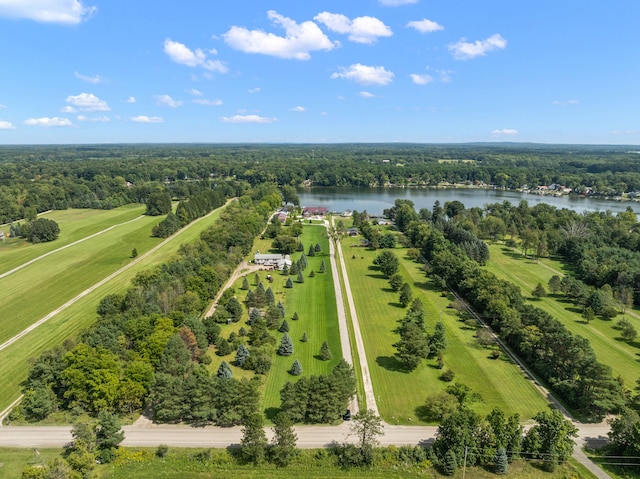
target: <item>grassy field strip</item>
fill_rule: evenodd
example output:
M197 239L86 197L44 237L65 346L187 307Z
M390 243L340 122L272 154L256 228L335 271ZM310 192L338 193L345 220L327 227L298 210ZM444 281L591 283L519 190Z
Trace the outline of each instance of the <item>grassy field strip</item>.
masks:
M202 232L218 219L224 207L216 210L204 217L194 221L159 245L153 254L146 255L122 273L85 296L63 311L38 327L25 337L9 346L0 353L0 410L5 410L20 394L20 384L26 377L29 368L28 359L36 356L71 337L95 322L96 318L96 309L101 299L106 295L122 293L130 286L130 281L138 272L163 263L178 250L181 244L196 240Z
M57 254L46 257L39 261L36 267L26 268L0 280L0 341L4 342L62 305L123 266L132 262L131 251L134 246L141 255L162 241L151 236L151 228L159 219L146 217L139 221L114 229Z
M105 233L113 229L130 223L136 221L140 220L144 218L144 216L140 216L129 221L111 226L103 230L69 244L60 247L28 261L4 273L0 274L0 279L1 279L42 259L48 256L71 247Z
M75 209L51 211L47 213L46 218L56 221L60 227L60 234L57 240L52 242L32 244L17 238L9 238L4 242L0 242L0 273L10 270L32 259L71 243L84 238L114 225L124 223L143 215L145 211L145 205L134 204L125 206L110 210ZM10 230L7 226L6 230L5 235Z
M573 304L564 300L561 295L556 297L552 296L530 301L536 306L547 312L560 321L572 332L588 339L596 354L599 361L611 367L615 375L620 375L627 386L631 387L640 375L640 342L636 341L629 343L622 341L617 330L613 329L617 319L610 321L595 319L586 325L579 311ZM490 245L491 260L486 268L502 279L508 280L521 287L524 297L530 296L537 283L542 283L546 288L549 278L554 275L554 270L562 270L561 266L553 264L549 267L549 260L543 265L524 257L517 252L500 245ZM636 328L640 330L640 320L636 317L628 314L623 316L632 322Z
M449 385L438 378L443 371L436 369L434 360L424 361L417 369L410 373L405 372L394 356L395 348L391 345L399 339L394 330L397 326L397 320L403 317L406 311L398 305L398 294L389 289L387 280L372 266L372 261L378 252L356 247L358 238L344 239L343 254L347 265L356 306L362 327L362 332L376 396L382 417L389 423L416 424L416 408L423 404L427 395L444 390ZM487 413L494 407L500 407L508 414L519 413L525 420L547 407L547 403L513 363L502 359L494 360L489 358L491 350L480 347L475 340L475 330L465 328L458 318L447 311L449 299L444 297L427 280L421 266L404 258L405 249L394 250L401 261L400 272L412 286L415 297L419 297L424 304L428 330L432 330L436 321L441 319L445 325L448 343L444 356L445 369L451 368L456 374L454 381L462 382L483 396L484 402L475 408L481 413Z

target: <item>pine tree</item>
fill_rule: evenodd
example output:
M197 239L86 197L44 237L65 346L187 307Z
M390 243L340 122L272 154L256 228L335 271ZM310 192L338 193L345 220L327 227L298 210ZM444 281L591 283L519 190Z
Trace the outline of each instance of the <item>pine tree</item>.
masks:
M242 285L241 289L247 291L250 289L249 283L246 275L243 279Z
M283 305L280 300L277 305L277 307L280 312L281 319L282 317L283 319L286 315L286 313L284 305Z
M325 261L323 258L321 264L319 271L321 273L327 272L326 271L326 266Z
M254 285L257 286L259 285L261 281L260 282L260 277L258 273L255 274Z
M121 428L121 424L115 415L105 410L99 412L98 425L96 429L96 448L98 451L98 456L103 463L111 462L114 458L114 451L124 439L124 433Z
M322 345L320 351L320 356L322 360L330 360L332 357L331 350L330 352L329 346L326 340L322 342Z
M316 243L315 247L314 248L314 249L316 253L320 253L322 251L321 247L319 243Z
M222 338L221 337L218 341L216 354L219 356L225 356L231 353L232 351L232 347L226 339Z
M284 266L282 270L282 274L285 275L289 275L289 267L287 263L285 262Z
M286 288L293 288L293 283L290 277L289 277L286 282L285 285Z
M274 419L274 426L272 429L274 433L270 451L270 456L274 463L281 467L286 467L297 454L297 436L293 427L293 423L286 412L279 412Z
M499 474L506 474L508 471L508 459L506 451L503 447L499 447L497 451L494 459L495 463L496 473Z
M293 320L297 321L299 318L297 311L296 313L295 311L292 317L292 321Z
M266 291L265 294L268 304L275 304L275 296L270 286Z
M220 365L216 374L218 378L230 379L234 376L229 366L226 361L222 361Z
M532 296L537 299L539 299L546 296L548 294L547 293L543 285L539 282L536 286L535 288L532 292Z
M299 271L297 278L297 281L300 283L304 283L304 277L302 273L302 271Z
M449 449L442 460L442 469L444 474L448 476L453 476L455 473L458 467L455 453L453 449Z
M286 319L284 320L283 320L278 330L280 332L285 333L289 332L290 328Z
M293 342L287 333L284 333L281 339L279 347L277 353L283 356L288 356L292 355L294 351L294 347Z
M243 327L241 327L238 332L238 336L241 337L247 336L247 330Z
M307 342L308 340L307 334L308 333L304 332L302 338L301 337L301 342Z
M253 324L253 323L261 318L260 310L259 309L254 307L250 312L249 317L249 324Z
M297 251L301 251L304 252L304 246L302 242L298 242L297 249Z
M297 358L293 363L291 368L290 370L290 374L294 376L298 376L302 374L303 370L301 364Z
M296 275L299 273L299 269L298 264L297 262L293 262L290 268L289 273L291 276Z
M268 441L263 426L263 418L262 413L254 412L247 417L244 421L244 426L242 430L243 434L240 445L240 450L242 455L246 461L251 462L256 465L261 463L264 459L268 444Z
M430 356L434 356L438 354L446 349L446 341L445 328L443 322L440 321L436 323L435 328L433 335L429 337Z
M236 351L235 362L237 366L242 367L243 367L244 364L246 360L250 355L250 353L248 349L244 344L240 344L237 349Z
M311 278L315 277L315 272L312 270L309 275L310 278L311 276Z
M315 250L313 246L311 244L309 248L308 255L310 257L314 257L315 255Z
M305 270L308 265L307 258L305 254L303 252L299 260L299 266L301 266L301 268L299 269Z

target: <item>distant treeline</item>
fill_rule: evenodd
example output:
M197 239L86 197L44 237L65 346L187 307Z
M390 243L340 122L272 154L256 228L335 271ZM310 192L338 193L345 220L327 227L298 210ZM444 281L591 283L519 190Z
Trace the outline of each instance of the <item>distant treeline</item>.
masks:
M221 178L232 178L255 185L270 182L285 185L341 186L436 185L442 182L494 185L511 189L556 184L572 189L573 194L612 195L640 191L640 165L637 147L550 146L522 145L436 145L400 144L282 145L183 145L12 146L0 147L0 224L28 217L28 208L40 213L49 209L82 208L112 208L133 202L146 203L152 192L166 189L176 201L192 196L193 183L218 183Z

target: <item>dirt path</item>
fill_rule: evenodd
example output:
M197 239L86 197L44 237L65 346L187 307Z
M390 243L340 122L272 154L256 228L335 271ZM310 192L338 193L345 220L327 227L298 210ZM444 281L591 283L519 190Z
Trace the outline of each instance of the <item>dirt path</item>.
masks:
M43 254L20 265L4 273L0 274L0 279L10 275L48 256L76 245L100 235L105 233L113 229L141 219L145 216L141 215L141 216L125 222L111 226L105 229L88 236L81 239L58 248Z
M245 260L243 260L228 279L222 288L220 288L208 310L204 313L202 317L205 318L212 315L215 311L217 307L219 299L224 292L226 290L232 286L237 279L247 274L265 269L260 265L250 264Z

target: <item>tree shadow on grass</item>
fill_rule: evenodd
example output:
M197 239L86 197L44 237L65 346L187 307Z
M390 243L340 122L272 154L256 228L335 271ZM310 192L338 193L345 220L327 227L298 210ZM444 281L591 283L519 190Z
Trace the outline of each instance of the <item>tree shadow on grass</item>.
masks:
M367 276L376 279L387 279L385 275L380 273L378 274L367 274Z
M429 282L414 282L413 285L416 288L421 289L427 291L438 291L439 289L434 287L433 283Z
M280 409L275 407L268 407L270 408L266 408L264 412L265 416L267 419L272 421L275 417L280 411Z
M405 309L405 307L401 306L403 305L397 302L389 302L388 304L391 306L402 309Z
M378 356L376 359L376 363L381 367L389 371L398 372L409 373L410 371L405 368L394 356Z

